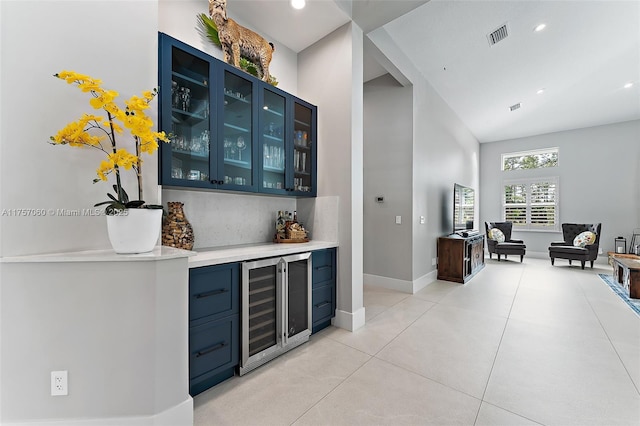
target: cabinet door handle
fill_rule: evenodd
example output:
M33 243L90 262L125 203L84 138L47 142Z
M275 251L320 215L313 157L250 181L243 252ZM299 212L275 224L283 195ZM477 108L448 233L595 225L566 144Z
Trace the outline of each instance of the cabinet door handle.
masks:
M326 301L324 302L319 303L313 306L316 308L319 308L327 305L331 303L330 301Z
M220 349L228 345L228 343L226 342L221 342L217 344L201 351L198 351L195 355L196 358L202 356L206 355L210 353Z
M322 266L314 267L315 270L319 271L325 269L330 269L333 267L329 265L324 265L326 266Z
M222 289L213 290L208 292L196 294L194 297L197 299L199 299L208 297L224 293L229 292L229 289L221 288Z

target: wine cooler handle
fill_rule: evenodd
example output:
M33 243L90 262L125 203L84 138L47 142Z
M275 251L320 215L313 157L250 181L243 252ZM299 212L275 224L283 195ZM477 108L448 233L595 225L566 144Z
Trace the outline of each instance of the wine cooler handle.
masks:
M285 346L288 342L288 320L289 314L288 310L289 306L289 295L287 271L287 263L283 261L282 287L283 285L283 304L282 335L282 340Z

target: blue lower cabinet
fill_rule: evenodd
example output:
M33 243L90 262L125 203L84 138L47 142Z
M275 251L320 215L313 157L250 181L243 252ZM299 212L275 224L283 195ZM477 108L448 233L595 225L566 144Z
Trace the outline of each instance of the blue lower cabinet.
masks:
M215 321L191 328L189 337L190 341L189 367L190 383L190 394L193 396L234 375L235 368L239 363L239 315L233 315L224 319Z
M190 269L190 284L189 318L190 322L189 339L189 366L190 394L194 396L234 375L239 362L240 340L240 329L239 306L240 302L239 283L239 275L240 265L237 263Z
M331 324L331 319L335 316L336 304L336 248L331 248L312 252L312 333L315 333Z

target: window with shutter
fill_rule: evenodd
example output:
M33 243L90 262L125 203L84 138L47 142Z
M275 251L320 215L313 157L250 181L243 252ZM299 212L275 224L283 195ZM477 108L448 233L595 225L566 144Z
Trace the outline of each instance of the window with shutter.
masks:
M550 178L539 178L505 181L503 197L503 219L514 223L514 229L523 230L559 231L558 216L558 177Z

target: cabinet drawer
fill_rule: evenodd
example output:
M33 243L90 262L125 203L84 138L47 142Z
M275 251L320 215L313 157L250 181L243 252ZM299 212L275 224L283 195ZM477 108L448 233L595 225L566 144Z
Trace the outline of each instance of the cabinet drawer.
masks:
M220 369L235 365L239 362L239 354L237 341L239 341L238 315L233 315L224 319L210 322L204 324L190 329L189 342L190 353L189 362L189 374L191 380L206 373L215 373L215 369Z
M209 267L195 268L190 270L189 285L189 319L192 326L204 319L210 320L239 312L239 264L228 264Z
M313 324L322 319L331 318L334 314L334 292L335 286L331 285L327 285L312 290L312 318Z
M312 252L312 263L313 267L312 276L312 281L314 285L332 280L335 276L335 249L327 249L325 250L320 250Z

